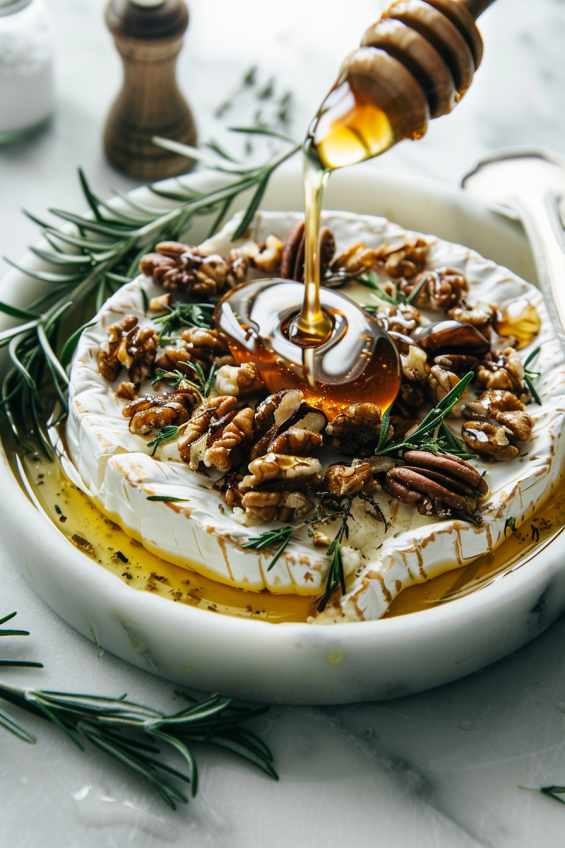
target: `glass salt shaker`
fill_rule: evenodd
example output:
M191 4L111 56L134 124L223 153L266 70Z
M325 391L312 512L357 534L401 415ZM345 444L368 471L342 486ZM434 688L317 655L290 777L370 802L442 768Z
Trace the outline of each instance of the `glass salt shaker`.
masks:
M0 0L0 144L13 142L33 133L47 123L53 111L54 99L53 66L53 44L51 20L43 0Z

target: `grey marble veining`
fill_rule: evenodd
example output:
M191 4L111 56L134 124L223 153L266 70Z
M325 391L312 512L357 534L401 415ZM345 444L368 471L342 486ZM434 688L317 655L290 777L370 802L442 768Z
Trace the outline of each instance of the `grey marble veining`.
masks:
M329 708L273 708L256 726L274 752L281 779L278 785L223 755L201 752L202 784L197 800L173 815L154 792L97 751L84 756L41 721L27 720L40 741L32 748L7 735L0 736L0 847L154 848L162 844L240 848L355 845L418 848L530 848L563 844L565 807L517 787L565 782L565 638L563 618L525 648L479 673L430 692L381 703ZM455 185L474 159L497 147L540 143L565 153L565 65L562 60L565 4L560 0L499 0L480 20L486 46L484 62L468 95L452 115L434 122L422 142L400 144L373 166L429 176ZM213 136L227 144L226 119L218 123L212 112L251 64L258 63L263 81L274 75L281 92L288 88L295 94L293 130L299 136L331 81L342 59L385 3L289 0L284 4L254 0L190 0L191 24L179 67L180 80L191 101L203 139ZM17 259L37 233L18 211L23 206L42 215L46 206L83 209L74 169L82 164L101 196L135 184L112 171L104 161L100 141L103 119L119 83L120 65L102 21L103 0L50 0L58 32L58 110L50 131L16 148L0 148L0 252ZM25 583L15 562L0 561L3 613L18 609L17 625L32 630L31 638L11 642L10 655L42 658L46 670L2 673L31 686L121 695L171 709L176 705L171 686L106 654L98 658L94 646L54 616ZM131 820L95 827L86 822L77 795L88 785L121 801L127 800L166 823L162 829ZM242 111L255 105L242 100Z

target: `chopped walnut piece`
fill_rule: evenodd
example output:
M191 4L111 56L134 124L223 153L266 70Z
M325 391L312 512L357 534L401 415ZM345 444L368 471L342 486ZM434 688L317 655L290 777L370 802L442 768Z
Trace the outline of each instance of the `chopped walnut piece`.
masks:
M154 313L161 314L165 313L167 311L166 307L170 306L171 297L171 293L167 293L158 297L152 298L149 304L149 311Z
M108 332L108 339L102 343L98 356L98 365L100 373L109 381L115 380L123 367L127 368L130 382L139 383L151 373L158 344L158 336L152 328L140 329L136 316L126 316L122 321L109 327Z
M513 393L505 390L489 389L481 394L477 399L469 402L464 409L464 416L470 418L479 417L486 418L490 416L496 418L497 414L506 412L525 411L525 406Z
M500 411L495 416L496 420L510 431L514 440L521 442L530 440L534 424L532 417L526 411Z
M223 424L227 425L235 415L234 408L237 402L236 398L232 396L218 396L220 397L209 398L199 407L195 410L178 442L178 448L182 460L191 466L191 470L197 470L200 462L204 462L204 457L208 446L209 432L213 425ZM218 428L218 436L221 436L221 428Z
M427 354L422 348L416 345L410 345L407 355L400 355L402 371L405 378L410 381L423 381L427 379L430 372L430 367L427 363Z
M427 308L435 310L448 310L458 305L461 301L464 293L468 292L468 284L466 278L458 272L449 268L443 268L430 271L424 271L416 277L401 281L400 290L408 298L416 288L420 287L414 299L414 304L419 308Z
M182 334L182 339L186 343L188 351L192 357L202 362L210 364L219 358L230 354L227 344L222 335L217 331L213 329L195 327L191 327L184 330Z
M288 455L303 456L309 454L322 445L323 441L323 437L321 433L295 427L291 427L273 439L269 447L269 452Z
M237 253L238 257L246 257L251 265L257 268L267 274L273 274L278 270L281 262L281 256L283 252L283 242L277 237L273 235L268 235L263 245L253 241L246 242L232 252Z
M129 400L133 400L137 397L139 389L139 384L127 381L121 383L116 392L116 396L125 399Z
M481 302L472 307L462 304L449 309L447 313L450 318L459 322L469 324L478 328L484 334L491 325L494 317L494 312L492 307L487 303Z
M434 364L454 373L467 373L478 365L478 359L474 356L463 354L445 354L434 357Z
M166 394L142 396L133 400L123 408L122 415L130 419L129 430L136 435L146 435L155 429L159 429L169 426L180 426L188 421L192 410L196 402L196 397L190 393L178 392L174 392Z
M478 421L471 421L462 426L462 437L469 448L478 454L482 454L497 461L505 461L513 459L518 453L518 448L511 444L508 437L511 433L504 425Z
M224 471L229 470L232 466L236 449L252 440L254 413L253 409L247 407L237 412L233 411L213 424L210 429L203 458L204 465ZM240 452L236 457L241 458Z
M162 285L166 290L181 290L196 296L208 296L217 294L227 286L232 286L238 281L232 271L230 263L218 255L205 255L196 247L177 242L161 242L156 247L156 252L143 256L140 262L141 274L152 277L155 283Z
M331 423L326 426L326 434L332 438L332 443L335 448L348 455L365 454L369 451L369 445L379 437L381 426L381 411L379 405L369 402L361 402L351 405L335 416Z
M219 394L224 395L242 396L256 393L266 388L254 363L248 362L240 366L224 365L219 368L216 374L215 388Z
M277 519L281 521L288 521L301 518L313 509L313 503L301 492L283 492L251 491L244 494L242 498L242 505L246 511L266 521Z
M460 379L453 373L435 364L431 369L428 380L428 384L434 405L438 404L453 388L460 383ZM467 390L464 390L450 414L454 417L461 417L464 403L467 396Z
M377 309L374 317L381 327L387 332L391 331L409 336L416 328L420 326L421 320L420 314L416 308L409 304L382 304Z
M425 266L430 245L423 239L415 236L408 237L402 245L382 245L375 253L375 257L379 262L383 262L385 270L390 277L411 277L421 271Z
M371 466L368 462L361 462L353 465L338 464L330 465L327 470L325 480L328 489L331 493L339 495L352 495L373 484L373 472Z
M256 407L255 426L256 434L261 437L275 425L278 427L291 417L300 407L303 402L304 397L302 391L290 389L278 392L269 396Z
M172 371L177 370L190 379L194 378L194 369L191 365L195 358L189 351L184 343L174 345L167 345L162 353L155 359L155 366L160 369L166 371ZM199 363L204 366L206 364L202 361Z
M475 383L479 386L488 389L501 389L517 393L521 393L524 376L524 368L520 357L513 348L507 348L502 351L493 351L487 354L477 368Z
M249 472L240 484L240 489L244 492L263 484L277 482L284 482L293 485L316 485L320 483L322 478L320 461L311 457L301 457L269 453L252 461L249 465Z

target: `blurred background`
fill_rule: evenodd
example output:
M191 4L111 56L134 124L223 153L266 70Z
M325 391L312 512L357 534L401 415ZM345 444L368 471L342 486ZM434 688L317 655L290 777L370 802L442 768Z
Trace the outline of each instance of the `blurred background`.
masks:
M244 143L225 129L232 123L268 122L275 125L283 112L284 129L299 140L333 80L345 55L357 46L362 34L388 4L381 0L287 0L284 4L254 0L191 0L189 26L178 62L178 80L196 119L200 142L213 138L235 151ZM372 164L376 167L428 176L454 185L477 158L492 149L513 145L542 144L565 153L565 65L562 60L565 31L565 2L556 0L498 0L478 21L485 43L485 58L468 93L452 114L432 122L423 141L403 142ZM102 147L103 125L112 102L121 85L122 64L103 19L105 0L46 0L54 22L56 94L55 115L49 128L23 142L0 146L0 252L16 260L36 237L37 230L20 212L22 206L40 215L50 206L79 211L85 206L75 173L81 165L100 196L108 197L112 188L127 190L138 183L115 172L105 159ZM245 75L256 66L255 83L236 94ZM2 261L0 275L8 269Z

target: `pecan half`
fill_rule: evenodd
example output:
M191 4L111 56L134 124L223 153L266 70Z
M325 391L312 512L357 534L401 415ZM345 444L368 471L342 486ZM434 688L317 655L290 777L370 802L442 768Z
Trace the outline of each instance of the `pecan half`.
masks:
M196 393L174 392L166 394L142 396L131 401L122 409L122 415L130 419L129 428L131 432L137 435L146 435L155 429L159 429L169 426L179 426L189 420L191 412L197 401Z
M224 471L229 470L233 464L241 460L242 456L241 450L235 450L252 441L254 412L249 406L241 410L228 413L225 417L220 419L210 427L203 459L204 465Z
M476 512L479 502L488 492L488 486L481 474L468 463L460 458L445 454L436 455L423 451L407 451L403 456L407 465L390 469L386 474L383 487L392 495L405 503L417 506L419 512L424 515L432 515L438 518L449 518L457 511Z
M458 305L461 301L464 293L468 292L468 284L466 278L458 272L449 268L443 268L430 271L424 271L416 277L401 282L400 289L408 298L416 288L420 287L414 299L414 304L420 308L427 308L435 310L448 310Z
M290 279L300 282L304 281L305 233L305 227L304 222L297 222L290 229L285 237L282 250L280 268L280 274L283 279ZM331 263L335 252L335 241L331 230L327 227L321 227L319 235L320 272L322 281Z
M130 381L134 383L141 383L151 372L158 344L158 337L154 330L150 328L140 329L136 316L126 316L122 321L110 326L108 330L108 339L102 343L98 356L98 365L100 373L109 381L115 380L123 367L127 368Z

